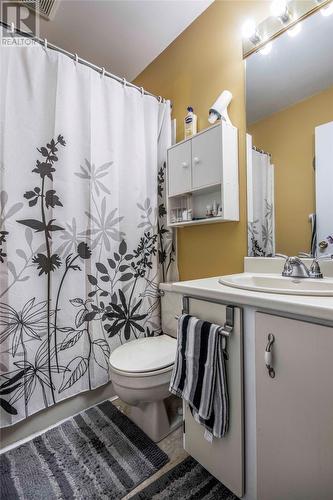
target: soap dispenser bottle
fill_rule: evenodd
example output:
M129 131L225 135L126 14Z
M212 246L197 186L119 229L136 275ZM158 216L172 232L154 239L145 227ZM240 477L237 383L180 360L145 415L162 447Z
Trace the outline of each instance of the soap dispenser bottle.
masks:
M185 130L184 138L186 139L190 137L191 137L197 133L197 116L193 113L193 108L189 106L187 109L188 112L184 120L184 132Z

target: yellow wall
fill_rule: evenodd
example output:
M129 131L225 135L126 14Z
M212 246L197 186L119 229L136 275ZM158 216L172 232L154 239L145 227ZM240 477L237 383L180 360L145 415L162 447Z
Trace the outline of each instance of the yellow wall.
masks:
M308 221L309 214L315 211L315 177L313 167L313 160L315 152L314 137L314 130L316 126L333 120L333 86L326 90L256 123L249 127L249 132L253 137L253 145L272 153L272 161L275 166L276 233L276 251L289 255L296 255L300 251L309 251L311 240L311 226Z
M229 89L233 94L233 100L230 107L230 116L233 124L239 128L240 202L240 223L219 223L183 228L178 230L178 261L181 280L239 272L243 271L243 257L247 254L246 217L245 113L244 64L242 58L241 26L246 18L253 17L259 22L269 15L269 1L233 1L216 1L154 61L139 76L134 82L159 95L171 99L173 103L173 115L177 120L177 140L183 139L183 122L187 105L192 105L198 117L198 129L208 128L208 109L222 90Z

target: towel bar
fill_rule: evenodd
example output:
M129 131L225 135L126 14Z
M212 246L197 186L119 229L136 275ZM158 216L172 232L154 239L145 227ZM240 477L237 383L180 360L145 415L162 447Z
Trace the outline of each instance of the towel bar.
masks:
M219 328L219 333L226 337L229 337L233 329L234 325L234 307L227 304L226 309L226 320L224 324L224 325ZM193 297L184 296L183 299L183 309L182 313L185 314L189 314L189 299ZM192 298L196 300L202 300L208 302L214 302L207 299L203 299L195 297ZM180 318L176 314L175 319L177 320Z

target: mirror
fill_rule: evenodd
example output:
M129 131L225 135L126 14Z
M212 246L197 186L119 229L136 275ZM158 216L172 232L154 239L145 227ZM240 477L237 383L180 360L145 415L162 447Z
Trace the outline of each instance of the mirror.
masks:
M247 155L248 239L248 256L269 256L277 254L308 256L327 256L333 253L333 16L323 16L320 10L307 18L266 45L262 50L251 55L245 60L246 70Z

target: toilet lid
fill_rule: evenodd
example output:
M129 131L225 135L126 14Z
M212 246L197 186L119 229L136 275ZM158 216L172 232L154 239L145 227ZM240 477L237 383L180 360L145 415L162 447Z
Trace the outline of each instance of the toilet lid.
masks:
M141 338L134 340L122 345L114 350L110 356L110 363L112 367L118 370L129 372L148 372L164 368L173 364L175 360L176 352L177 340L164 334L156 337Z

